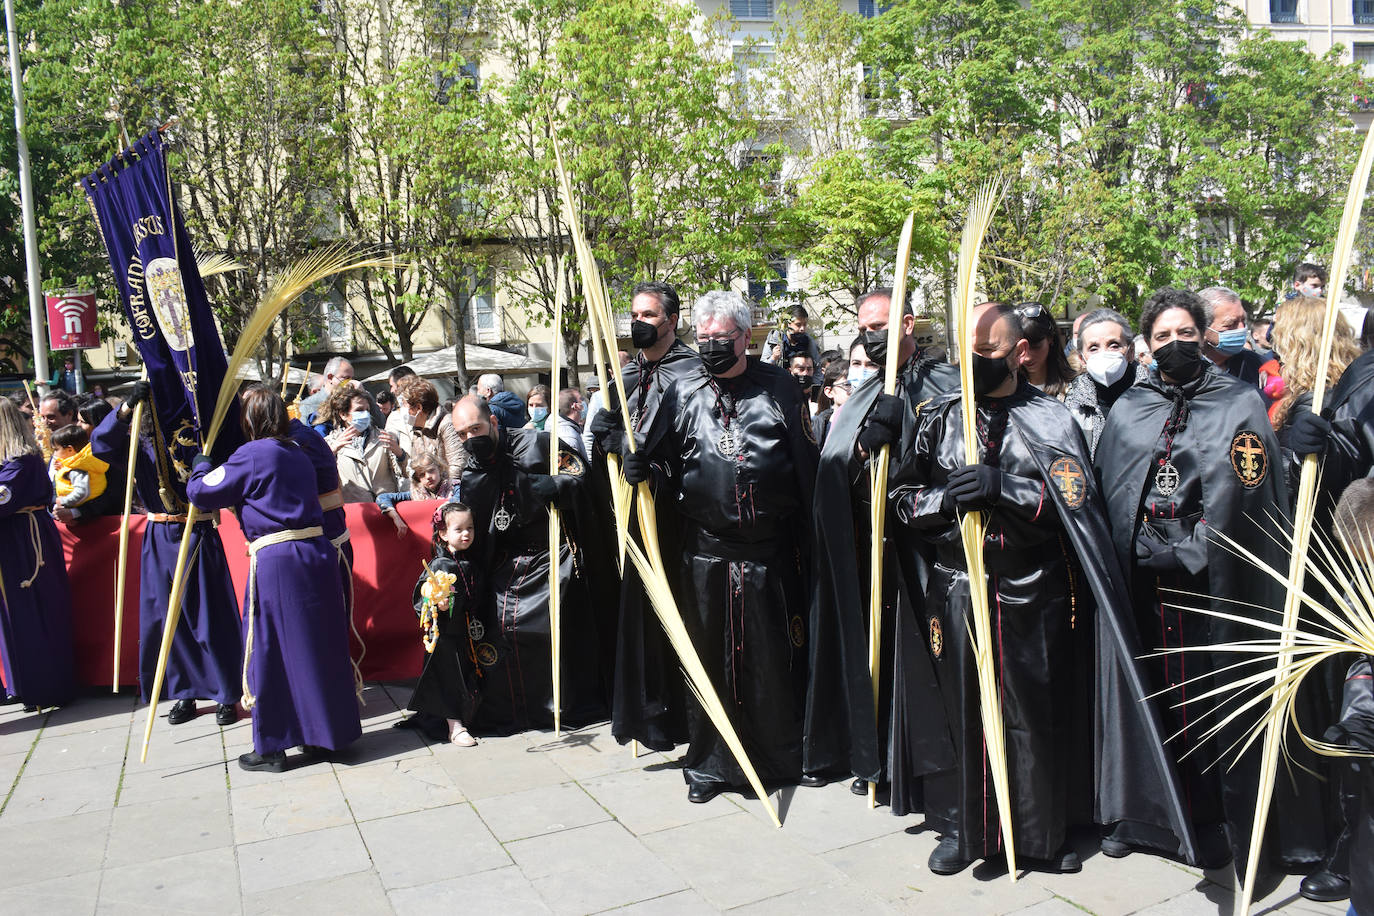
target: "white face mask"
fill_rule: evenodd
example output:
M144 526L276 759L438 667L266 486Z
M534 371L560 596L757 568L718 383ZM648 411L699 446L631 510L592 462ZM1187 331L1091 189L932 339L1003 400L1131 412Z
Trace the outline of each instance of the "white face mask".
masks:
M1114 384L1121 379L1125 372L1127 363L1125 355L1118 351L1101 351L1088 356L1085 361L1086 371L1098 384L1108 387Z
M851 367L847 374L847 379L851 386L851 393L856 390L877 373L877 368Z

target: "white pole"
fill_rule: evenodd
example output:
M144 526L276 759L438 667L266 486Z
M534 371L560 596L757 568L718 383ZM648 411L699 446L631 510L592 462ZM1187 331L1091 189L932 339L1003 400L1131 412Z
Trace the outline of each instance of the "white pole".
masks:
M33 368L36 385L46 387L49 381L44 319L45 315L38 255L30 164L26 136L22 76L18 50L18 36L12 0L5 0L5 11L9 57L13 94L20 181L20 188L33 352Z

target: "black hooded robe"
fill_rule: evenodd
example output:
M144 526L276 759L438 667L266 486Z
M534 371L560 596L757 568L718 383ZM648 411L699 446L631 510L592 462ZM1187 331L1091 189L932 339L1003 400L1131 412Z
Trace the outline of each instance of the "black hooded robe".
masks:
M429 571L455 575L448 608L437 612L438 637L432 651L425 653L423 669L406 708L433 719L454 719L470 725L480 698L481 679L474 636L482 631L472 623L477 619L473 609L482 594L479 573L468 557L445 552L430 561ZM420 574L412 594L412 604L419 616L423 605L422 588L430 575L427 571ZM441 734L447 739L447 726Z
M930 549L903 526L890 525L886 534L880 697L875 714L869 664L870 465L856 453L857 435L882 390L881 372L850 395L821 448L812 516L816 562L810 609L811 653L804 737L804 771L813 774L850 774L870 781L891 780L890 805L893 814L906 815L919 807L918 789L910 778L953 766L953 750L943 718L925 709L914 715L920 696L928 695L935 682L916 617L923 604ZM899 371L899 396L904 399L903 442L909 443L914 435L917 407L936 395L959 388L958 369L918 353ZM893 446L892 467L904 449L899 442Z
M766 785L795 782L801 772L801 735L807 659L804 593L810 577L805 521L814 485L816 457L809 412L794 379L783 370L750 358L742 376L718 380L702 372L684 377L666 391L645 448L661 464L663 492L674 491L684 525L681 611L700 658L757 772ZM684 776L690 785L743 788L749 785L741 769L698 703L688 704L689 747L684 758Z
M1263 637L1264 631L1181 609L1204 600L1213 611L1278 618L1283 596L1272 580L1196 529L1199 520L1236 540L1278 570L1287 570L1287 555L1265 529L1284 514L1289 501L1279 449L1261 397L1254 388L1206 364L1197 378L1178 389L1163 382L1157 371L1122 395L1110 414L1096 456L1096 468L1112 524L1112 538L1132 596L1140 641L1146 650L1208 645ZM1238 661L1232 654L1193 652L1149 658L1152 691L1170 690L1153 701L1175 736L1167 743L1184 783L1188 813L1203 856L1214 861L1228 848L1240 872L1246 860L1257 795L1259 745L1254 745L1237 763L1225 749L1257 720L1258 709L1238 720L1185 759L1179 759L1199 742L1202 730L1218 721L1210 716L1216 700L1188 701L1217 685L1211 674ZM1144 525L1196 557L1197 570L1155 575L1136 563L1136 538ZM1113 838L1135 845L1159 846L1129 823L1119 824ZM1166 430L1181 398L1183 409L1171 440ZM1175 472L1161 489L1165 455ZM1227 681L1242 675L1235 672L1224 675Z
M1023 382L1012 396L987 402L981 427L996 444L985 449L985 459L1003 471L1003 490L996 508L986 515L985 559L1006 745L1015 844L1019 855L1048 860L1061 850L1075 803L1070 778L1076 773L1074 732L1091 731L1095 819L1101 824L1136 817L1187 857L1193 854L1177 773L1162 750L1163 732L1156 714L1143 700L1146 690L1122 576L1113 556L1105 550L1108 532L1081 432L1066 407ZM893 503L897 517L935 544L937 556L925 603L927 644L956 746L957 766L925 780L926 815L971 859L995 854L1001 847L1000 822L986 762L976 670L971 652L968 580L957 522L942 511L948 473L965 464L960 396L950 392L922 409L915 438L898 471ZM1091 724L1076 720L1084 704L1074 703L1076 628L1094 624L1095 658Z
M548 510L530 488L530 475L548 474L550 434L536 430L500 430L496 456L485 466L471 458L460 483L463 500L472 510L480 541L470 550L489 583L475 616L479 620L476 653L482 669L482 701L476 712L476 726L487 732L505 732L549 727L553 724L549 588ZM557 504L563 514L564 536L559 558L562 605L562 723L574 726L594 721L605 714L598 679L597 639L587 596L577 531L578 516L587 514L582 486L587 471L581 457L563 448Z
M681 671L661 626L657 622L636 569L626 561L619 589L619 614L616 629L614 680L612 692L612 736L622 745L634 740L652 750L667 751L687 740L686 691ZM651 428L665 390L683 376L703 374L697 353L676 340L661 360L650 364L641 357L624 369L623 378L636 434ZM681 556L681 521L672 500L657 501L658 534L663 557ZM682 595L676 567L667 570L675 596ZM633 509L630 515L631 536L640 539Z

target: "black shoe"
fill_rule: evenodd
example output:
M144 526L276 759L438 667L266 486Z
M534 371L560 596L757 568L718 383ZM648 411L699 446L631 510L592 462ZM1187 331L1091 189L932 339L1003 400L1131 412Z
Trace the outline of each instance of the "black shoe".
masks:
M195 718L198 712L195 700L187 699L182 699L175 702L168 715L169 724L174 725L182 724Z
M419 729L421 726L417 716L409 716L398 719L391 727L395 729L410 730Z
M1309 900L1321 902L1333 902L1348 899L1351 893L1351 881L1325 869L1323 869L1304 878L1300 885L1300 895Z
M1079 873L1082 869L1081 861L1076 851L1066 845L1055 857L1047 862L1047 870L1052 873L1065 874Z
M238 759L239 767L246 771L264 771L276 773L283 773L286 769L286 756L284 752L279 751L261 755L255 752L250 752L240 755Z
M226 726L234 724L238 721L238 714L235 704L218 704L216 711L216 723L221 726Z
M23 706L23 712L28 713L33 713L39 711L39 706L32 704L27 704Z
M20 702L20 698L16 696L0 693L0 706L8 705L12 705Z
M803 774L800 779L798 784L803 787L808 787L813 788L827 786L831 780L824 776L815 774Z
M716 783L693 783L689 786L688 801L695 804L703 804L709 802L724 791L726 787L722 784Z
M1103 838L1100 843L1100 850L1105 856L1113 858L1123 858L1131 854L1133 850L1129 844L1119 841L1107 838Z
M932 853L928 861L928 868L934 874L947 876L956 874L962 871L972 864L972 860L962 858L959 852L957 840L950 838L942 838L938 846Z
M869 782L861 778L855 778L850 786L851 793L857 796L867 796L869 789Z

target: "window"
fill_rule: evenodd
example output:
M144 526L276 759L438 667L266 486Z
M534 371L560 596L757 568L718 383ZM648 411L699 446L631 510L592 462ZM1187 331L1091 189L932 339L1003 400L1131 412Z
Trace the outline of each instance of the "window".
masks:
M777 155L761 150L747 150L741 156L740 169L748 169L755 168L764 173L764 186L774 197L782 192L782 161Z
M1352 6L1353 20L1355 24L1365 25L1370 24L1374 24L1374 0L1353 0Z
M1224 267L1225 254L1230 242L1230 219L1223 216L1200 216L1198 222L1198 243L1200 264L1212 267Z
M1270 19L1272 23L1298 23L1297 10L1297 0L1270 0Z
M891 7L892 3L881 3L876 0L859 0L858 8L860 16L867 19L871 19L888 11Z
M747 278L747 298L754 303L758 303L772 297L784 294L788 291L788 267L786 258L776 257L768 259L768 270L773 276L756 276L751 273Z
M732 15L738 19L772 20L774 16L774 5L773 0L730 0L730 10Z
M464 315L467 341L481 344L501 342L501 328L495 302L494 275L488 270L479 274L475 268L468 268L467 273L469 282L465 291L459 294L458 305Z
M1361 65L1365 79L1374 78L1374 43L1353 43L1352 48L1352 54L1354 62Z

